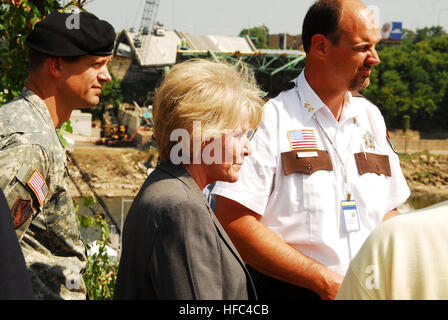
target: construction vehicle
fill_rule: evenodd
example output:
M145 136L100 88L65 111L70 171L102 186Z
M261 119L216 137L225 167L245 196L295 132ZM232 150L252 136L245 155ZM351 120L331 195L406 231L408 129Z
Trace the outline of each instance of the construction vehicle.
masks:
M126 133L126 127L123 125L110 124L106 124L102 126L102 130L101 134L102 138L97 140L96 143L97 145L116 146L136 146L137 142L134 138L138 128L134 133L129 139Z
M110 138L118 132L118 125L116 124L104 124L103 126L102 124L101 137L104 138Z
M135 36L137 37L134 37L134 45L136 48L140 48L141 46L141 41L139 36Z

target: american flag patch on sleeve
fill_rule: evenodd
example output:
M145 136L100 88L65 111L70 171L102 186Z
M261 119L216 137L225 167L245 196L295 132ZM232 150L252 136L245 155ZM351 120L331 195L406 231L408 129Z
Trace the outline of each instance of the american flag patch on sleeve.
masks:
M318 148L316 136L314 129L301 129L297 130L288 131L288 136L290 141L291 151L298 150L317 150Z
M44 179L37 169L36 169L31 177L28 181L27 183L33 191L36 196L38 200L40 205L42 205L48 193L48 188L46 183Z

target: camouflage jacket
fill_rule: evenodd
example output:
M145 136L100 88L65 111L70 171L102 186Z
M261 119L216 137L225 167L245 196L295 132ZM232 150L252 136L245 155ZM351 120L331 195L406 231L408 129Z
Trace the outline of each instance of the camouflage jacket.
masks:
M41 299L86 299L86 290L82 275L86 269L87 261L86 249L80 235L72 201L67 183L68 173L66 166L66 154L56 132L49 112L43 101L26 87L18 98L0 107L0 187L4 192L13 217L16 230L25 258L36 298Z

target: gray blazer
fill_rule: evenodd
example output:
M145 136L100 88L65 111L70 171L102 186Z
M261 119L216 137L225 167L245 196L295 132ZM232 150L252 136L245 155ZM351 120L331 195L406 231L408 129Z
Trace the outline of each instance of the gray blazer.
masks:
M256 299L256 293L250 275L237 251L213 213L202 192L194 180L181 165L177 166L166 162L160 164L148 177L134 201L127 216L123 233L123 247L115 290L114 299L152 299L179 300L206 299L211 300Z

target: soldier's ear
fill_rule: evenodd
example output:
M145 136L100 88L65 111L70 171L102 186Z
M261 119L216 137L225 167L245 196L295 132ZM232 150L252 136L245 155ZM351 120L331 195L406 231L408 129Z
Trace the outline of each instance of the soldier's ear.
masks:
M62 58L58 57L50 57L47 59L48 67L49 71L52 76L56 78L60 78L62 75Z

